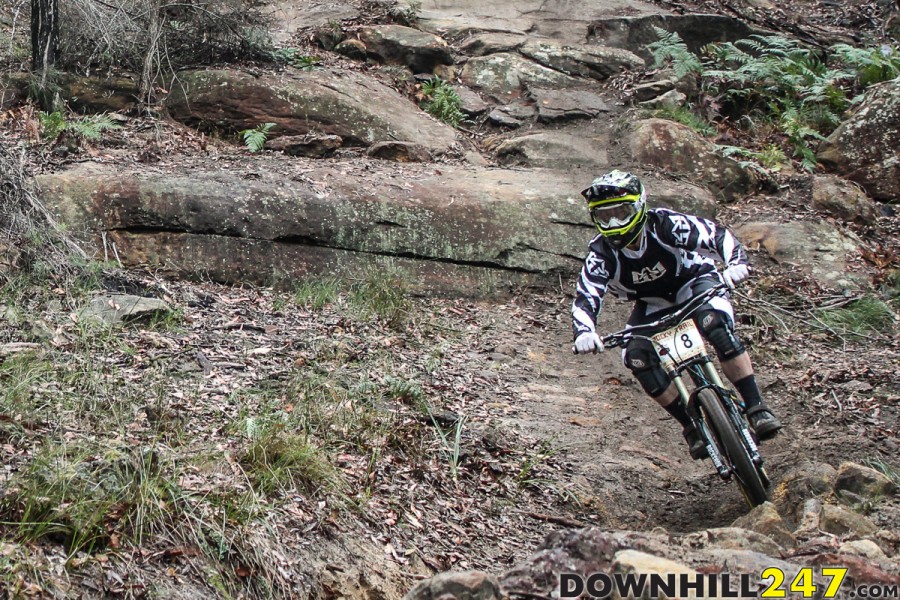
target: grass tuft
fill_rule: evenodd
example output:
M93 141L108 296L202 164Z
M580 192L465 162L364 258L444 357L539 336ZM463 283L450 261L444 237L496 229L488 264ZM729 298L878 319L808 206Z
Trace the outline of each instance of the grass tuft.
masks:
M313 444L304 436L269 430L261 434L257 433L257 438L250 445L241 462L259 492L265 495L299 489L311 494L335 489L339 487L339 477L322 451Z
M894 328L897 321L897 316L885 302L872 295L866 295L846 306L838 309L820 311L819 318L831 327L838 328L857 334L882 333L888 333Z
M340 283L337 278L331 277L320 278L305 280L298 286L294 293L294 300L296 304L307 309L318 312L337 301L340 291Z
M383 321L389 326L398 328L404 325L412 309L412 303L409 292L408 281L398 273L393 271L373 271L360 283L356 285L351 297L351 303L360 309L363 314L372 315Z

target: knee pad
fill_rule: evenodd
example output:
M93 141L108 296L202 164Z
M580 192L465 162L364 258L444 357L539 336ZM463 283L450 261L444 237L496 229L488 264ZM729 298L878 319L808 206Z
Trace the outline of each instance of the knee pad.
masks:
M735 358L746 351L739 338L735 335L733 324L727 315L715 309L703 309L696 314L695 321L699 329L714 348L720 361Z
M662 394L668 387L671 381L668 375L661 366L659 357L648 340L635 340L628 344L625 354L624 361L626 366L634 375L646 393L652 397L656 397Z

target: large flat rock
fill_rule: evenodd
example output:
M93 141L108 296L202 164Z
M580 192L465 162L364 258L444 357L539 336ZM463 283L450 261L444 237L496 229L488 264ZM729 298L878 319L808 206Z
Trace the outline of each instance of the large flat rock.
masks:
M373 78L361 73L334 69L306 71L287 69L280 73L256 75L244 71L220 69L182 72L166 101L166 108L173 118L191 126L223 132L236 132L270 122L275 124L271 137L286 135L324 134L340 136L346 145L366 146L383 141L415 142L425 146L433 155L449 151L456 143L456 130L430 116L408 99Z
M575 180L568 172L537 169L530 171L453 166L403 165L370 160L316 162L262 157L249 166L223 164L218 171L203 165L167 172L156 170L115 171L110 167L86 166L38 178L43 201L71 228L98 242L98 251L114 252L125 264L149 264L181 276L205 277L224 282L275 283L318 274L345 273L351 276L390 266L407 272L414 289L427 293L485 296L506 292L510 285L554 286L577 271L593 230L578 193L594 174ZM678 207L696 202L696 188L660 183L658 190L667 205ZM265 179L254 178L257 172L267 172ZM703 212L715 210L710 201Z
M459 36L479 31L526 32L533 36L550 38L569 43L583 42L587 36L588 24L597 19L625 15L640 15L663 14L667 12L651 3L638 0L589 0L585 2L573 2L566 0L505 0L487 3L479 0L427 0L422 2L418 13L420 26L424 29L443 33L450 37Z

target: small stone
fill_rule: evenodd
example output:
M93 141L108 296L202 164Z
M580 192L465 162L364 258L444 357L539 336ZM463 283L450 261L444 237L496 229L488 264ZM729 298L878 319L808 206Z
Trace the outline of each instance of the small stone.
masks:
M367 55L366 45L361 41L357 39L349 39L341 42L334 47L334 51L347 57L356 60L365 60Z
M421 145L409 142L387 141L383 141L375 144L368 148L367 155L371 157L398 162L430 162L432 158L428 150Z

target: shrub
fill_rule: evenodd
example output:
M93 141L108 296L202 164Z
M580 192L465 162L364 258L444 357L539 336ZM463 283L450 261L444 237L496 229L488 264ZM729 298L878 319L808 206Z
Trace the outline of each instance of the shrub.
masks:
M282 62L290 65L302 70L312 70L318 68L321 62L321 58L311 55L305 55L295 48L285 48L275 51L272 55L273 59L278 62Z
M886 45L876 49L861 49L839 44L831 48L833 59L830 65L824 55L785 37L756 35L731 43L711 44L705 48L703 58L689 51L678 35L657 28L658 41L647 46L654 55L656 66L670 65L679 76L697 72L701 79L701 98L695 99L705 106L715 107L719 117L752 127L773 126L806 170L816 168L815 143L831 133L840 122L843 111L851 104L850 95L873 83L896 77L900 72L900 54Z
M242 0L199 0L190 2L170 3L163 0L108 0L101 2L90 0L73 0L60 3L60 42L58 67L81 70L123 69L141 75L141 93L148 96L165 75L185 67L245 59L264 58L269 55L270 42L267 31L267 21L258 10Z

